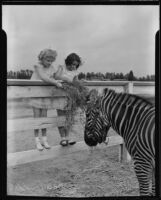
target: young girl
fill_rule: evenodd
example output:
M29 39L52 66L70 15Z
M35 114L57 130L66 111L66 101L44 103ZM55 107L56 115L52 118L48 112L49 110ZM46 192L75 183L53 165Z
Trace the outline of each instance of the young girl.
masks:
M52 64L56 59L57 55L57 53L55 50L49 49L43 49L38 56L38 62L34 67L34 71L32 75L31 80L43 80L43 81L54 85L58 87L62 87L62 85L59 80L55 80L54 75L56 72L57 71ZM48 99L41 98L37 99L33 99L35 98L31 99L29 103L33 108L34 117L47 117L47 110L50 106L50 103ZM46 149L50 149L51 148L47 140L46 128L42 128L44 129L41 129L42 133L42 141L40 141L39 134L39 129L35 129L34 132L35 138L36 148L41 151L45 147Z
M82 63L81 58L76 54L74 53L70 53L65 60L65 64L64 66L60 65L56 74L55 73L55 78L58 79L65 81L70 83L76 80L78 80L78 72L77 70ZM76 143L76 141L74 140L69 140L69 128L67 128L63 126L64 127L58 127L61 138L60 144L63 146L67 146L68 144L72 145ZM60 110L60 108L57 112L58 116L64 116L66 115L66 111L64 110Z

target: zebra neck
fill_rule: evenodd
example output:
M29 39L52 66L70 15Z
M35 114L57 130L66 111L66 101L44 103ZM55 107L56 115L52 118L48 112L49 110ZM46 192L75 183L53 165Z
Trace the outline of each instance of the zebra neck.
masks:
M133 122L138 123L142 119L143 113L149 110L149 109L153 109L153 106L152 106L147 102L139 98L138 97L123 93L113 93L110 97L109 95L105 98L104 102L106 102L104 107L107 117L108 115L108 120L111 126L117 133L123 137L127 137L124 135L129 134L130 128L133 124Z

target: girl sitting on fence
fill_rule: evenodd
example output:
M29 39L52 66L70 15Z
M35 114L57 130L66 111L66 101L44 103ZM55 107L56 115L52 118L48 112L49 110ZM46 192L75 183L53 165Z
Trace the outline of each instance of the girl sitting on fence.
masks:
M78 71L77 71L80 65L82 65L82 63L81 59L77 54L73 53L72 53L68 55L65 60L65 65L59 65L57 73L56 73L54 78L65 81L61 84L63 85L63 89L68 93L74 93L74 90L77 88L74 88L74 82L78 81ZM69 139L69 131L71 130L71 126L69 124L66 126L58 127L61 138L60 145L64 146L71 145L75 144L77 142L73 139ZM68 112L67 110L63 110L59 109L57 111L58 116L65 116L65 118L68 114ZM71 99L69 100L71 101L73 100ZM70 103L69 101L67 102ZM67 83L69 84L66 84Z
M56 80L54 76L54 75L57 71L52 64L56 59L57 55L57 53L55 50L49 49L43 49L38 56L38 62L34 67L34 71L32 75L31 80L43 80L43 81L54 85L61 88L63 86L62 85L59 80ZM33 98L32 100L31 98L29 104L33 107L33 111L34 115L35 118L40 117L47 117L47 110L50 106L50 100L48 99L41 98L37 99ZM44 129L41 129L42 133L42 140L40 140L39 135L39 129L35 129L34 132L35 137L35 141L37 149L41 151L45 147L46 149L50 149L51 148L49 144L48 145L47 137L46 128L42 128Z

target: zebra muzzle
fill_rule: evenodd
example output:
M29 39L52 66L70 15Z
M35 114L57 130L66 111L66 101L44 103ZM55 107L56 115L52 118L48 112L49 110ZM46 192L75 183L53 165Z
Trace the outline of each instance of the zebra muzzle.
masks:
M109 136L107 140L107 141L102 142L106 145L108 145L109 141Z

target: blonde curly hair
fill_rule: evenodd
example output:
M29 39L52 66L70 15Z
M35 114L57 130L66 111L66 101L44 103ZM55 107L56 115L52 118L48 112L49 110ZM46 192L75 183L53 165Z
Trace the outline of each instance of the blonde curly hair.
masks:
M49 49L45 49L41 51L38 56L39 61L41 61L45 58L47 57L51 57L55 59L54 60L56 59L57 55L57 54L56 50Z

